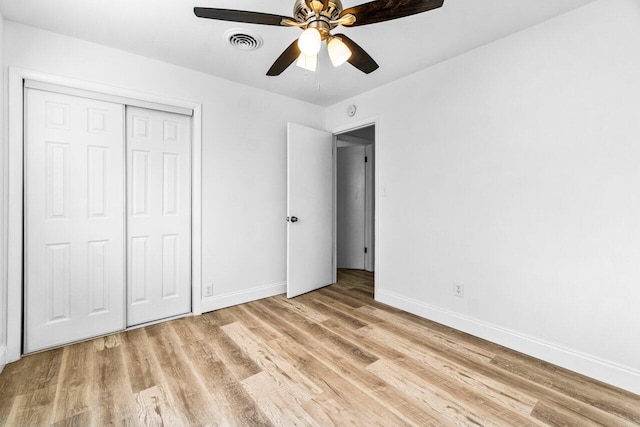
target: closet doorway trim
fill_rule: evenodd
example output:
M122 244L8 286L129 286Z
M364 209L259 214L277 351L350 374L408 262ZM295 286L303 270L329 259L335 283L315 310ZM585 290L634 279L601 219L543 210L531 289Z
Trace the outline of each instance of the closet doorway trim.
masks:
M201 280L202 261L201 244L202 214L201 210L202 174L202 103L186 101L99 84L56 76L31 70L9 67L8 104L8 151L3 168L5 172L5 189L4 193L5 213L4 233L6 237L5 256L5 271L7 283L6 305L7 309L7 333L6 338L7 362L12 362L20 359L22 353L23 267L23 193L24 105L23 98L24 82L28 80L44 84L62 86L76 90L93 92L109 96L125 98L159 106L188 110L192 110L192 169L191 173L192 185L192 231L192 314L201 314Z
M133 98L82 89L27 79L24 79L24 88L29 88L79 97L136 107L173 113L189 116L193 116L193 109L176 106L155 102L151 102Z

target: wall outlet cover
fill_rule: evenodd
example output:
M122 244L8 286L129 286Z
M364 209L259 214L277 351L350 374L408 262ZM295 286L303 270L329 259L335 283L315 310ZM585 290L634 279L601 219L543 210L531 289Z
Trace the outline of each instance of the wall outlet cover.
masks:
M209 297L213 296L213 285L212 283L208 283L204 286L203 293L203 297Z
M454 283L453 288L453 292L454 296L462 298L464 297L464 284L460 282L458 283Z

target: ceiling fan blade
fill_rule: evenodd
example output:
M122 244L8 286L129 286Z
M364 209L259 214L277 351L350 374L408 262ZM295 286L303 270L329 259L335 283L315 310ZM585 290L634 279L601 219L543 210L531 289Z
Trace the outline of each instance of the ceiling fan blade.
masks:
M335 34L335 37L339 37L345 43L352 53L350 57L347 61L352 65L364 73L368 74L379 68L379 66L368 53L352 40L343 34Z
M352 24L345 24L345 26L355 26L371 24L400 18L424 12L441 7L445 0L376 0L343 10L340 15L340 18L347 14L351 14L356 17L356 21Z
M277 26L281 26L281 21L292 18L283 16L258 12L244 11L238 10L194 7L194 12L197 17L204 18L227 21Z
M298 42L297 38L288 48L283 51L283 52L276 60L266 74L269 76L275 76L279 75L293 63L297 59L301 52L298 46Z

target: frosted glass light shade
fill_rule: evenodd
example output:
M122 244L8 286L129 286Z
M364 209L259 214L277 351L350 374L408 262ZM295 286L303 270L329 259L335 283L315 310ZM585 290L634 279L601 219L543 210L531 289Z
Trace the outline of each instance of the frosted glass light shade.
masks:
M317 63L317 55L306 55L303 53L299 55L296 65L301 68L314 72L316 71Z
M298 40L298 46L301 52L306 55L316 55L319 51L321 47L321 41L322 43L320 32L315 28L307 28L301 35Z
M345 63L350 57L352 53L345 43L338 37L332 37L327 44L327 48L330 59L333 65L337 67Z

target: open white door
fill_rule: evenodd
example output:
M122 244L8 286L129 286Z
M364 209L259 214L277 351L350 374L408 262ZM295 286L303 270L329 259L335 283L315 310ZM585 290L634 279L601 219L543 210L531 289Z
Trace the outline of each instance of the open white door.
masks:
M287 177L288 199L287 214L288 218L287 231L287 297L293 297L332 284L333 222L333 137L330 133L293 123L288 123L288 172Z

